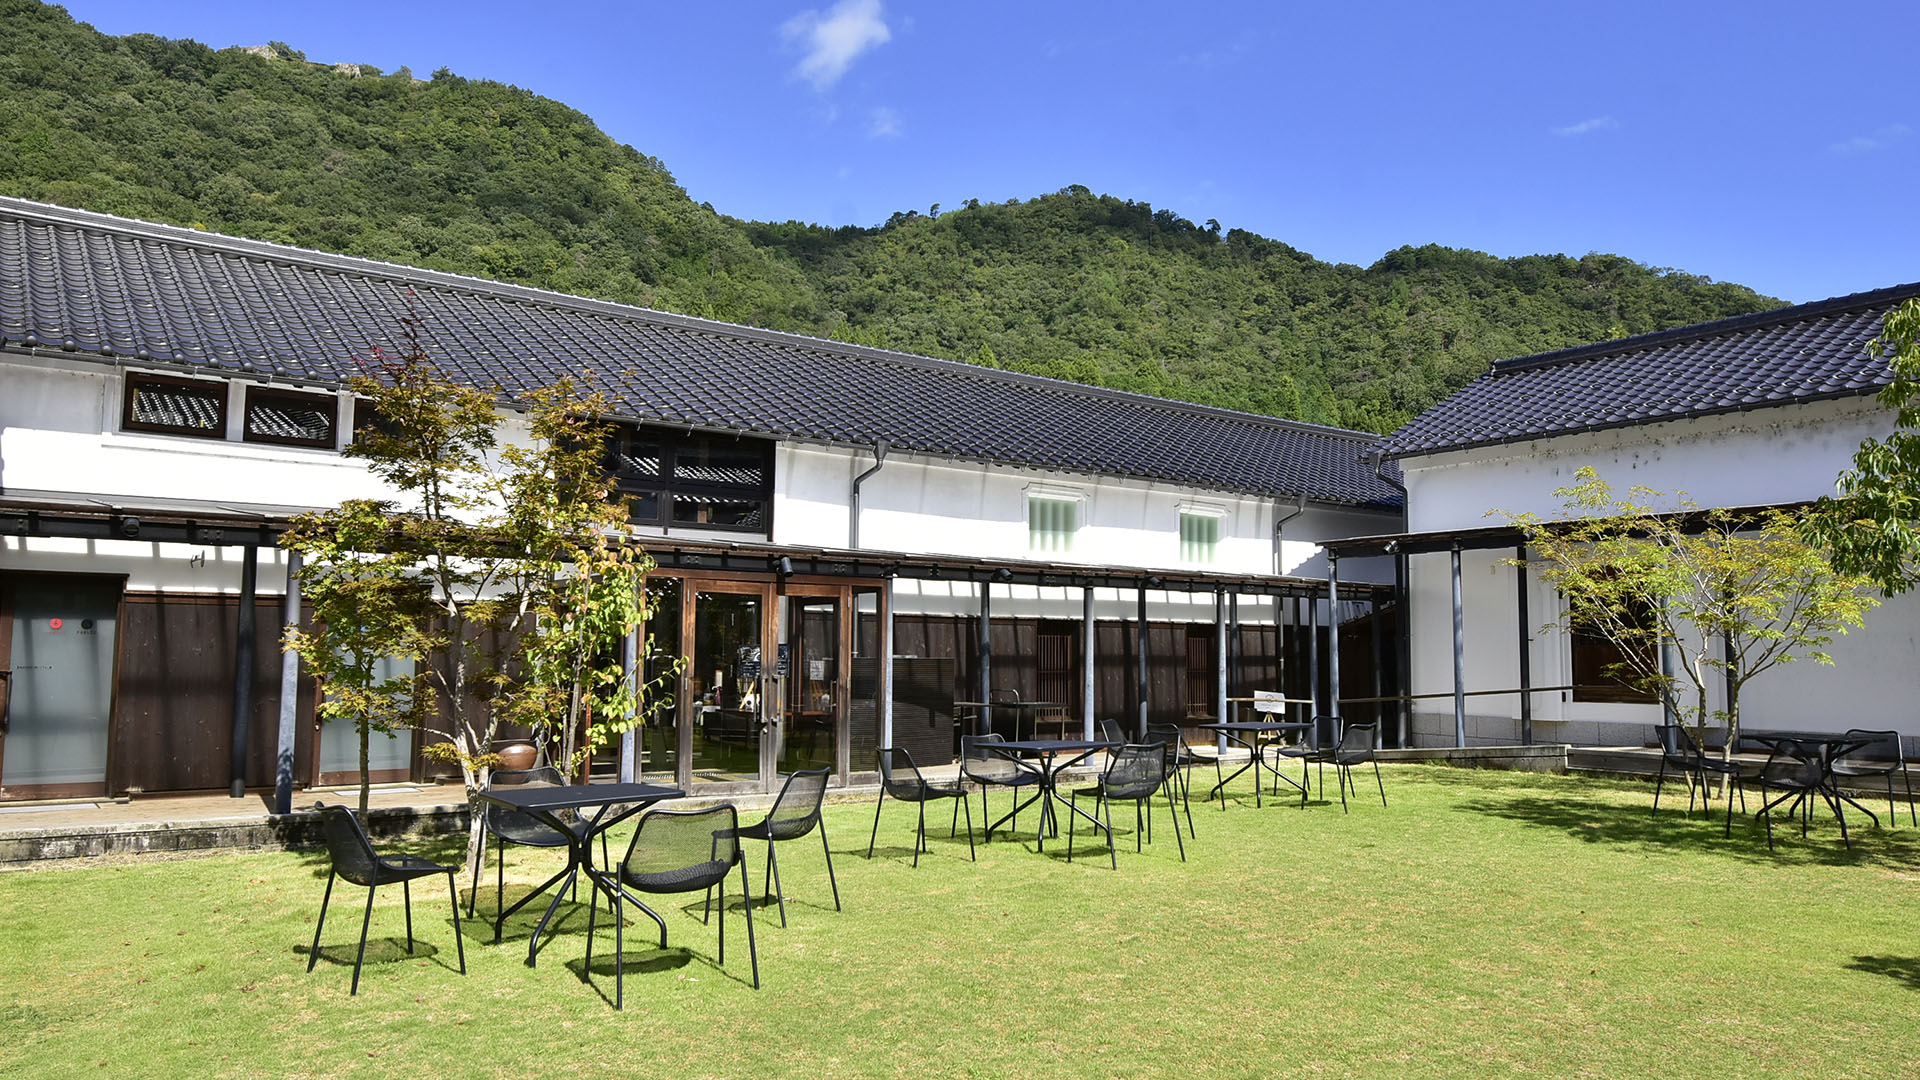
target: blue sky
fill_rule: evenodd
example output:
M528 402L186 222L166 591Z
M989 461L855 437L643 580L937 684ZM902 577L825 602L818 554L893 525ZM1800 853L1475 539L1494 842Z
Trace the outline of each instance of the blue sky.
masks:
M314 2L73 0L67 10L106 33L149 32L223 47L283 40L314 58L509 82L578 107L614 137L662 160L693 197L735 217L873 225L899 210L1029 197L1075 184L1276 238L1329 261L1368 264L1397 245L1435 243L1505 254L1602 251L1746 285L1797 302L1920 279L1920 220L1912 196L1920 150L1920 66L1911 61L1920 5L1907 2L1421 3L1048 3L1041 0L922 4L884 0L694 3Z

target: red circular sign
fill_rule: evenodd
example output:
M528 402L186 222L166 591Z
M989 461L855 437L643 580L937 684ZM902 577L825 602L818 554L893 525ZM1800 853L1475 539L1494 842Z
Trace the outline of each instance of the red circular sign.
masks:
M54 617L49 620L49 625L51 629L58 630L62 628L64 624L62 619L58 617Z

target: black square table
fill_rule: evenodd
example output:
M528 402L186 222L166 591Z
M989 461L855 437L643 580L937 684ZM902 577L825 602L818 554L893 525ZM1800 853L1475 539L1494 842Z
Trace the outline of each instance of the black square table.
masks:
M1770 802L1764 802L1760 814L1770 816L1771 809L1788 800L1795 802L1789 813L1800 812L1801 803L1817 792L1834 812L1841 826L1844 844L1850 848L1850 840L1841 803L1852 804L1879 826L1878 815L1839 790L1833 769L1834 759L1872 744L1873 739L1839 733L1768 731L1740 731L1740 739L1761 743L1769 748L1768 760L1761 766L1761 775L1778 761L1791 761L1816 774L1812 791L1790 792Z
M1042 801L1041 822L1038 837L1039 850L1044 851L1044 843L1049 825L1053 826L1057 836L1057 821L1052 807L1057 796L1056 787L1059 773L1100 751L1113 748L1119 744L1100 740L1049 740L1036 739L975 744L1004 755L1032 755L1042 758L1040 792L989 826L986 831L990 838L993 828L1006 821L1037 799ZM1071 810L1098 826L1098 819L1070 803ZM1056 758L1062 753L1073 754L1065 761L1055 764Z
M686 793L682 789L649 783L599 784L512 787L476 793L479 799L507 809L527 813L568 837L568 865L517 902L495 915L495 943L500 941L505 918L563 880L571 885L584 868L591 883L598 885L592 858L592 840L603 832L657 802L683 797ZM558 887L529 941L528 966L536 966L539 939L567 889ZM598 807L584 829L575 829L557 815L561 810L584 810Z
M1203 729L1218 732L1230 741L1248 748L1250 755L1248 762L1220 781L1209 792L1207 798L1211 799L1215 793L1221 793L1224 807L1224 786L1249 769L1254 769L1256 807L1262 807L1260 775L1258 770L1263 767L1278 780L1283 780L1301 790L1303 806L1306 800L1307 790L1304 782L1295 782L1266 760L1265 745L1257 736L1308 730L1316 726L1311 722L1271 721L1238 721L1198 725Z

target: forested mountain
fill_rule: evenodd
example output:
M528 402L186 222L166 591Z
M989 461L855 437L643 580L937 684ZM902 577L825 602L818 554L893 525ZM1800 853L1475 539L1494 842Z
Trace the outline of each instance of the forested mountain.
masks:
M437 72L427 81L363 66L310 64L292 47L223 50L149 35L105 36L34 0L0 2L0 193L941 356L1308 420L1386 431L1503 357L1778 306L1751 290L1606 255L1503 258L1434 246L1396 249L1368 268L1325 264L1282 243L1077 187L1033 199L895 216L876 228L736 221L692 200L658 161L610 139L580 112L512 86Z

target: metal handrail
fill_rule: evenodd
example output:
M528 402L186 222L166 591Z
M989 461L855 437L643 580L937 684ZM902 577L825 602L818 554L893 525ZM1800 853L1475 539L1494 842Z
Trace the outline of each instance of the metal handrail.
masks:
M1543 686L1521 688L1463 691L1458 696L1464 697L1590 690L1618 690L1618 685L1575 684L1577 685ZM1454 691L1433 693L1366 697L1342 697L1336 700L1341 704L1375 703L1450 698L1457 696Z

